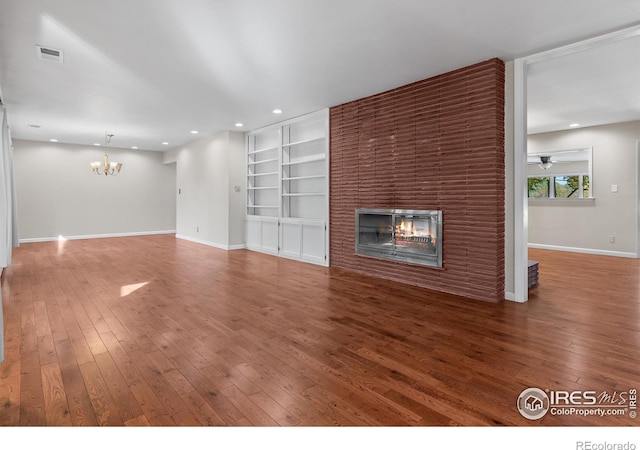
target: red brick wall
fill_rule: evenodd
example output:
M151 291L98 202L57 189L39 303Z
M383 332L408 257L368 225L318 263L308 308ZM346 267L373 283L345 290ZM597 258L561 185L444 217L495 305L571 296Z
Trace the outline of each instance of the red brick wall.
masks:
M504 65L498 58L487 61L386 92L330 108L330 265L471 298L497 302L504 299ZM443 269L376 259L355 254L355 208L431 209L443 211Z

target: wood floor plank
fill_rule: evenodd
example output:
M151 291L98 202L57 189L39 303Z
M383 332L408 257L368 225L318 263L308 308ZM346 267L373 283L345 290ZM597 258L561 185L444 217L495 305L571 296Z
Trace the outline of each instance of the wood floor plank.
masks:
M93 327L94 326L82 329L83 334L90 351L94 356L102 353L107 351L107 350L103 343L97 330Z
M125 426L135 427L146 426L151 426L151 425L147 419L147 417L143 415L129 421L125 422Z
M105 352L95 355L95 361L98 367L106 385L117 408L120 418L125 422L133 419L143 414L137 401L131 392L126 381L108 352Z
M93 355L89 346L80 328L68 328L68 332L71 344L78 364L81 365L88 363L93 362Z
M192 390L180 396L202 426L224 426L228 424L210 405L197 390Z
M57 359L55 345L53 338L51 334L46 334L38 337L38 347L40 359L40 364L45 365L53 363L57 363Z
M169 415L173 418L178 417L188 409L178 394L163 375L163 370L156 365L155 361L161 356L161 352L157 351L149 354L143 354L142 352L132 353L131 356L135 365L140 372L146 383L151 389ZM171 368L164 368L168 372L173 370L172 365ZM163 364L165 359L163 357Z
M25 303L21 309L21 352L27 353L38 349L37 344L38 340L35 322L35 312L32 304ZM5 316L5 321L9 320Z
M284 408L277 402L262 391L258 391L248 396L248 397L275 421L278 425L285 426L291 426L300 425L301 421L291 413Z
M43 394L42 388L38 387L39 388L22 391L20 397L20 416L19 426L46 426L47 424Z
M174 389L176 393L182 397L195 389L184 376L179 370L175 369L163 373L163 377L166 379L170 386Z
M44 399L45 413L47 425L70 426L72 424L67 397L61 375L60 369L57 363L51 363L41 366L42 376L42 387L44 395Z
M330 421L332 426L370 426L378 424L367 414L359 410L349 401L349 397L339 397L324 389L321 385L316 385L303 392L304 396L319 407L324 409L328 408L328 414L325 420Z
M73 349L71 342L66 339L64 340L54 341L56 357L60 367L63 369L69 367L77 367L78 365Z
M200 394L213 410L228 424L233 424L243 420L248 420L236 406L227 399L223 392L207 380L198 387L198 391Z
M42 383L40 360L39 352L37 351L26 352L22 353L20 363L20 387L21 391L27 391L37 389L41 389Z
M144 380L135 382L130 385L131 391L136 398L147 420L151 426L174 426L177 424L150 387Z
M47 312L47 308L46 304L44 300L35 301L33 306L34 308L35 319L36 333L38 337L46 336L52 334L51 326Z
M262 426L272 426L277 425L276 421L266 413L239 389L235 386L231 386L222 391L224 395L242 414L249 422L251 425Z
M69 394L68 397L69 408L72 422L74 426L98 426L99 424L97 417L96 418L94 407L88 394L85 389L81 389Z
M141 379L141 374L135 366L129 355L121 345L120 341L111 333L102 333L100 336L111 357L117 366L121 374L129 385Z
M79 366L75 365L61 368L61 375L65 390L67 394L74 394L80 392L86 392L86 388L84 378Z
M274 377L269 373L263 373L259 372L247 364L238 366L238 370L242 372L247 378L251 380L266 394L277 401L280 406L300 419L302 423L309 425L316 425L327 424L321 417L322 409L311 408L311 403L301 395L295 392L290 392L283 388L278 377Z
M250 396L251 395L260 392L260 390L252 381L247 378L239 371L235 367L230 370L225 378L237 388L246 395Z
M309 265L245 250L229 252L163 235L68 241L60 253L57 243L28 243L14 250L12 265L3 271L3 308L5 324L5 361L0 364L0 425L255 426L390 426L486 425L613 426L638 425L628 416L579 417L547 415L533 424L516 410L516 397L527 387L563 390L625 391L638 384L640 330L636 321L640 300L640 260L531 249L530 257L540 262L539 285L530 290L530 302L490 304L352 273L346 270Z
M20 395L21 397L19 377L16 376L0 380L0 424L17 426L20 422L20 412L21 406Z
M93 407L98 424L102 426L108 426L123 425L123 421L119 414L117 406L114 401L98 367L95 362L90 362L80 365L80 368L89 397Z
M68 339L68 337L61 310L57 304L51 302L46 305L47 312L47 316L49 321L51 333L54 341L55 342Z

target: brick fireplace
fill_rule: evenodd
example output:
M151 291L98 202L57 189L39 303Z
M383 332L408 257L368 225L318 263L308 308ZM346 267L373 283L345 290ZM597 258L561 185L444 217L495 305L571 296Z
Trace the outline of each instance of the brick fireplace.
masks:
M330 108L330 245L331 265L354 271L470 298L496 302L504 298L504 62L493 59L376 95ZM443 212L442 268L378 259L355 253L355 211L361 208L411 210L437 210Z

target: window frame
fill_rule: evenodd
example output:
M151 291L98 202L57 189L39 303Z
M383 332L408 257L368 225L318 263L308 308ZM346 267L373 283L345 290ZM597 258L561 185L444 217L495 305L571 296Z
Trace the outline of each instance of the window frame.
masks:
M539 174L527 176L527 180L533 178L544 179L548 179L547 188L547 197L534 197L530 196L530 189L527 190L528 200L576 200L593 199L591 181L591 176L587 173L573 173L546 175L548 176L540 176ZM556 178L564 178L573 177L578 176L578 197L556 197ZM584 194L584 177L588 177L589 181L589 196L585 197Z
M583 161L587 161L587 171L574 168L566 172L558 171L560 173L546 174L540 172L531 174L529 168L527 171L527 181L531 178L549 178L549 197L530 197L527 183L527 199L537 201L546 201L550 200L559 201L579 201L594 200L593 167L593 146L584 146L586 147L558 149L543 151L535 151L536 155L544 154L567 162L567 158L562 155L572 154L578 152L584 152L585 157L578 160ZM580 187L578 192L579 196L566 198L562 197L559 198L555 196L555 177L569 177L571 176L580 176L579 181ZM589 196L585 197L583 185L584 181L584 176L588 176L589 182ZM535 156L528 153L528 158ZM531 159L528 159L528 164L532 164ZM569 162L575 159L569 158Z

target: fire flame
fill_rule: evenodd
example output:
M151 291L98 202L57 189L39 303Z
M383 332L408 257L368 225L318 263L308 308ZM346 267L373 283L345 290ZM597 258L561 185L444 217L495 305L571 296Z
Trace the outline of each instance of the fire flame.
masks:
M416 229L414 221L401 219L399 223L396 223L395 234L396 239L408 242L414 242L420 245L427 244L431 246L435 245L435 239L432 237L430 225L425 228L419 227L421 229Z
M414 236L418 235L418 234L414 225L413 221L408 221L408 223L405 223L404 219L401 219L400 223L398 226L398 231L404 236Z

